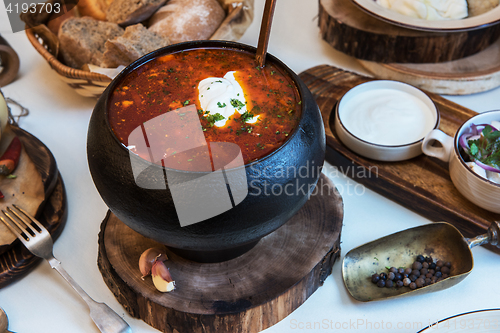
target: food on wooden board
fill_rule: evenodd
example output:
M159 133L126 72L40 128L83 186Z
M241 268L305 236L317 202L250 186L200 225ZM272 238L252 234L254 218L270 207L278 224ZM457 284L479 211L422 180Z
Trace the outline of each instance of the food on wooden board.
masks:
M168 260L168 257L163 249L157 248L149 248L142 253L139 260L139 268L142 275L142 279L147 275L151 274L151 270L153 265L156 261L163 261Z
M149 248L142 253L139 260L139 268L141 272L143 281L145 276L151 275L153 283L157 290L164 292L169 292L175 289L175 282L172 277L167 267L165 266L164 261L169 260L164 250L159 248Z

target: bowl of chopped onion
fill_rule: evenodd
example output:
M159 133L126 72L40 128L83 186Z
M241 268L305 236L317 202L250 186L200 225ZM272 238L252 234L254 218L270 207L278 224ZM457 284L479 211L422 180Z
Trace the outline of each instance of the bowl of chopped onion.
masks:
M483 112L471 118L460 127L453 138L438 130L434 130L427 135L422 144L422 150L426 155L438 158L449 163L449 169L451 180L460 193L469 200L478 206L495 213L500 213L500 110ZM437 141L442 147L437 147L432 144Z

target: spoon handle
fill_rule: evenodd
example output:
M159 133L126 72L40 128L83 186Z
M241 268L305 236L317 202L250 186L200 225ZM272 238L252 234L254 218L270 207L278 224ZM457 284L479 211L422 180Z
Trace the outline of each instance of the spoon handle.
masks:
M267 50L269 39L271 26L275 8L276 0L266 0L263 15L259 37L256 59L259 67L261 68L264 67Z
M483 245L488 244L496 246L500 248L500 221L495 221L491 223L486 234L483 234L473 238L466 239L467 243L468 243L470 248L472 248L479 245Z

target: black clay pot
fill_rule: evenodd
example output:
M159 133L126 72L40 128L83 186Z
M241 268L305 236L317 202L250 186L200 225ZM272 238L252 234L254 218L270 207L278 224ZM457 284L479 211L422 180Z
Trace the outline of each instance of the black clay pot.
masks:
M267 156L244 166L248 195L235 207L202 222L181 227L167 181L165 189L146 189L137 185L133 175L132 163L142 164L143 176L150 179L163 179L164 173L162 167L144 160L132 154L115 136L110 127L107 110L108 97L120 80L137 67L158 56L186 49L212 47L221 47L244 50L255 53L256 48L238 43L214 41L200 41L172 45L148 54L127 67L108 87L96 104L89 125L87 146L88 162L95 186L110 209L121 221L142 235L162 243L181 255L190 259L207 262L227 260L238 255L252 247L259 239L277 229L293 216L305 203L318 180L324 160L325 148L325 133L319 109L310 92L300 79L288 67L271 55L267 55L266 62L271 62L283 68L296 81L302 102L302 114L298 126L282 146ZM170 175L174 174L177 183L198 177L200 173L170 170Z

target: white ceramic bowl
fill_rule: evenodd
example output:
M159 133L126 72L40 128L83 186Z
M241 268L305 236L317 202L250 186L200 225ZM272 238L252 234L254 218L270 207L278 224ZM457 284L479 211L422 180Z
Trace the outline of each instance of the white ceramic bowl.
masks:
M335 111L335 129L338 139L356 153L362 156L375 160L392 162L406 160L422 154L422 141L426 134L439 126L439 113L433 101L422 91L408 84L396 81L384 80L375 80L358 85L347 92L338 102ZM388 113L383 112L384 105L391 106L391 112L397 111L396 115L401 110L399 116L403 122L393 126L395 137L398 131L398 139L392 142L390 137L375 139L362 133L359 126L368 127L377 121L378 109L381 116L387 117ZM372 108L368 117L360 117L357 110L366 107L373 107L368 104L372 100L368 94L376 94L386 91L395 93L384 98L394 98L388 102ZM404 118L403 114L413 105L419 105L422 109L417 115L421 116L421 119ZM353 123L353 116L360 125ZM396 98L400 99L405 98L401 103ZM399 103L396 105L389 105L389 103Z
M462 19L436 20L428 20L416 18L404 15L385 8L376 3L374 0L351 0L363 10L369 14L377 18L390 23L406 28L417 30L439 32L448 32L467 31L484 28L495 24L500 21L500 5L482 14Z
M469 129L472 124L489 124L495 120L500 120L500 110L481 113L471 118L460 127L453 138L438 130L434 130L427 135L422 144L422 150L426 155L438 158L449 163L449 171L451 180L460 193L470 201L478 206L495 213L500 213L500 184L495 183L480 176L470 169L460 155L459 150L459 137ZM442 147L436 147L432 145L437 140Z

